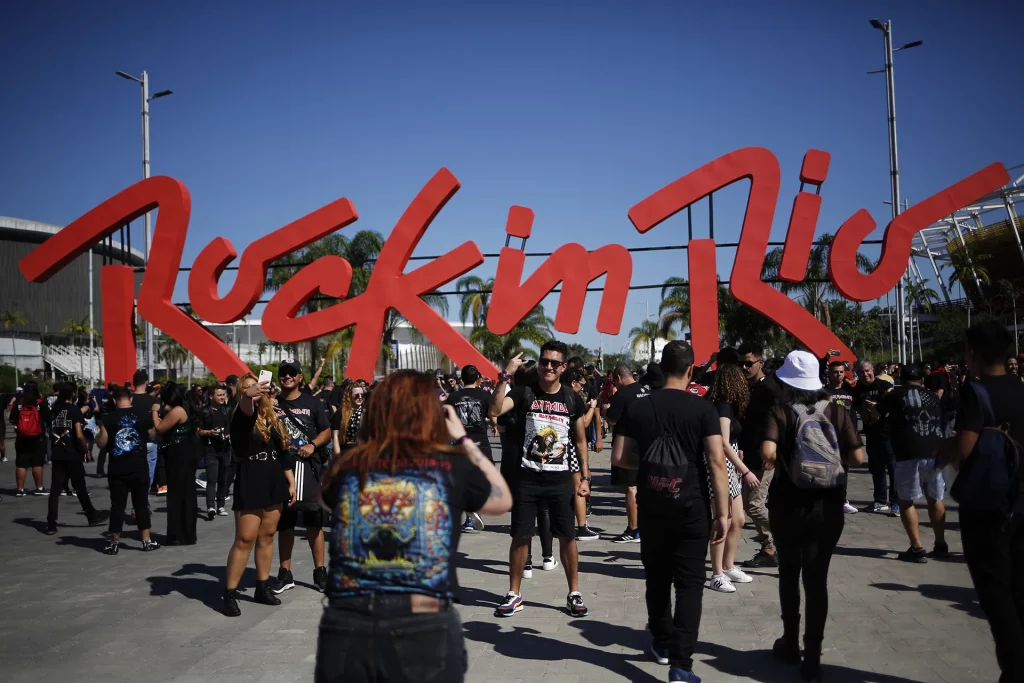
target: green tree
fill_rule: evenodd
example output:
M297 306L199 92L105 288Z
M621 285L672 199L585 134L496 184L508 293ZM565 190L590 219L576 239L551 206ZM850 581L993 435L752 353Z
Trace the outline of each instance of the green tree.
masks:
M258 361L260 365L263 365L263 356L267 350L267 342L261 341L258 345L257 349L258 355Z
M346 259L352 267L352 278L349 290L349 297L353 297L364 292L369 282L375 260L383 247L384 239L380 233L368 230L362 230L350 237L337 233L329 235L303 249L288 255L276 261L268 271L265 287L268 291L276 291L302 268L301 264L310 263L323 256L336 256ZM321 310L335 302L328 299L321 299L314 296L298 312L304 314ZM318 358L318 341L314 339L309 341L310 361L315 368Z
M625 363L628 367L630 358L627 355L619 353L613 354L604 354L603 361L604 366L602 369L605 374L611 373L618 363Z
M999 296L1012 306L1013 318L1014 334L1015 354L1019 354L1019 344L1018 325L1016 305L1018 299L1024 292L1011 280L1004 278L998 281Z
M469 323L475 328L484 326L489 308L489 302L494 283L494 278L483 279L477 276L470 275L459 279L456 283L456 290L459 294L460 306L460 319L463 324Z
M568 357L578 356L582 358L585 364L592 362L592 358L596 355L592 350L581 344L577 343L567 344L568 350Z
M649 353L648 358L649 363L654 361L656 339L662 339L669 341L674 340L676 335L672 328L661 325L656 320L643 320L640 325L631 329L628 333L628 338L634 354L647 344Z
M948 279L950 289L957 281L968 297L984 298L984 290L979 288L979 284L987 286L991 284L991 278L985 264L991 259L989 254L978 253L969 245L962 245L962 248L949 252L951 272Z
M187 349L173 338L165 334L161 334L158 338L161 345L159 355L169 370L173 368L176 372L176 377L180 378L182 370L190 355Z
M678 322L681 330L689 324L690 312L689 287L686 278L674 276L667 279L663 284L661 291L661 300L658 311L660 317L659 325L667 329L671 327Z
M5 310L0 317L4 329L7 330L16 327L23 327L29 325L29 320L23 312L19 310ZM16 387L20 385L19 374L17 364L17 358L18 358L15 335L12 333L12 348L14 359L14 378Z
M407 319L395 309L391 308L386 315L382 338L381 353L384 360L384 374L389 374L391 367L391 362L395 359L392 346L396 330L404 323L408 323ZM448 314L448 303L445 295L430 292L420 296L425 302L436 310L445 318ZM411 332L413 339L422 339L422 335L412 326Z

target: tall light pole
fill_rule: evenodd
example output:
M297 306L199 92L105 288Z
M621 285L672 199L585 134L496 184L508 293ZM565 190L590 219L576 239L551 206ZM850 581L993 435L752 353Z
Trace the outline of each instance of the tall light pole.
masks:
M893 52L922 45L924 41L914 41L894 49L892 45L892 20L883 23L878 19L871 19L870 23L872 27L883 32L884 38L885 64L884 69L868 72L872 73L885 73L887 89L887 105L889 136L891 201L892 216L894 220L900 214L900 197L898 167L898 155L895 106L895 95L893 65ZM897 327L898 347L898 361L902 363L906 362L906 334L904 326L905 310L903 283L903 275L897 285L897 315L899 322Z
M163 90L149 97L149 88L148 73L144 70L140 79L122 71L117 71L116 75L140 84L142 95L142 126L143 148L143 178L147 180L150 176L149 112L149 101L173 94L172 90ZM150 381L154 380L154 351L153 346L154 342L153 325L146 320L145 333L145 343L146 347L145 358ZM148 211L144 217L144 238L145 260L147 268L150 255L151 231L151 215Z

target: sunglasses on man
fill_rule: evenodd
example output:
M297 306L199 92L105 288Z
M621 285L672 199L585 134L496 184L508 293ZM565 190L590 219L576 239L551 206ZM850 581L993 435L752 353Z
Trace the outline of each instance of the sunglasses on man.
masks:
M548 358L541 358L538 362L539 365L543 367L548 367L555 368L566 364L564 363L566 362Z
M746 360L742 362L742 366L746 369L750 369L755 365L762 362L762 360L758 360L752 361Z

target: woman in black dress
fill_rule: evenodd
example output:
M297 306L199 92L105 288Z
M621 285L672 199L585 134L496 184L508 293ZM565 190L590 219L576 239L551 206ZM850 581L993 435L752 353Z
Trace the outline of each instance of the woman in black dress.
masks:
M259 603L280 606L281 602L268 588L273 552L273 541L283 506L295 503L294 457L290 450L290 439L276 416L270 395L270 382L258 383L254 375L246 374L238 382L238 403L230 427L232 448L237 462L233 509L235 513L235 538L227 559L226 582L224 597L224 615L234 617L240 615L237 588L254 545L256 549L257 584L254 598Z
M187 406L186 387L170 381L161 394L161 400L167 409L167 413L156 423L155 431L162 436L161 450L166 464L167 488L167 532L165 545L194 545L197 541L197 506L195 494L195 476L198 463L198 445L195 439L195 426Z
M340 409L332 415L333 451L336 456L358 445L358 435L363 416L366 394L366 389L356 382L348 383L344 392Z

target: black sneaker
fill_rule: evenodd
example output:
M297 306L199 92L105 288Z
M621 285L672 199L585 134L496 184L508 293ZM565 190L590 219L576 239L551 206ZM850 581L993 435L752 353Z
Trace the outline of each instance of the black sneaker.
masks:
M495 617L511 617L517 612L523 610L523 599L521 594L517 594L510 591L506 594L502 603L498 605L494 613Z
M778 567L778 560L774 553L768 553L763 549L758 551L753 558L741 563L742 567L755 568Z
M151 539L145 539L142 543L142 549L144 552L148 552L156 550L160 548L160 545L155 541Z
M117 555L119 551L119 542L113 540L108 542L103 551L106 555Z
M269 590L275 595L279 595L285 591L295 587L294 579L291 571L282 567L276 579L271 578L267 583Z
M272 579L265 581L257 581L254 596L254 601L263 604L274 606L282 605L281 600L277 598L273 590L270 586Z
M50 491L45 488L38 488L32 492L34 496L48 496Z
M599 534L591 530L587 524L582 525L584 526L578 526L576 530L576 541L590 541L600 539Z
M584 617L588 615L588 609L584 603L582 595L578 592L572 592L567 595L567 602L566 604L569 614L574 617Z
M318 567L314 569L313 576L313 582L317 589L322 593L326 592L328 571L326 567Z
M670 661L670 651L668 646L659 645L657 642L652 641L649 650L649 652L654 660L661 665L669 665Z
M15 494L16 497L24 497L27 495L25 490L23 489L16 489Z
M49 536L56 535L58 531L56 525L50 525L48 524L44 530L44 534Z
M104 510L102 511L95 511L92 515L87 517L89 527L90 526L99 526L109 520L110 515L109 511Z
M927 554L924 548L922 547L915 548L912 546L905 551L898 554L898 559L905 562L916 563L927 563Z
M627 528L624 532L612 539L612 543L640 543L640 535L638 529L631 529Z
M946 542L936 542L933 548L932 557L940 559L945 559L950 557L950 553L948 545Z
M237 589L232 590L225 590L224 595L224 600L223 615L230 617L236 617L240 616L241 612L238 602L239 593Z

